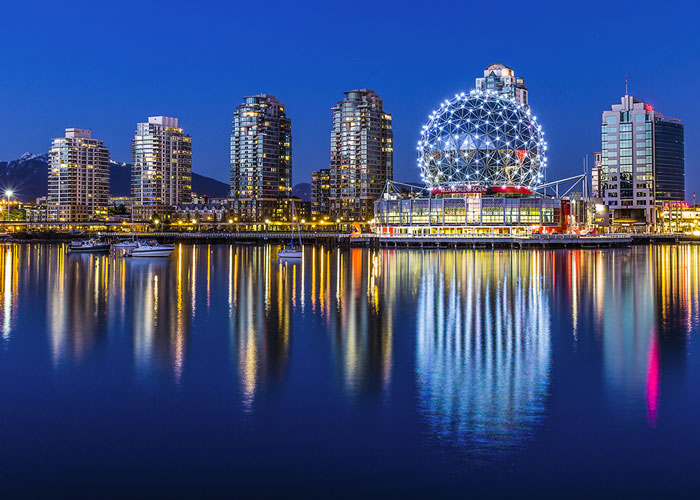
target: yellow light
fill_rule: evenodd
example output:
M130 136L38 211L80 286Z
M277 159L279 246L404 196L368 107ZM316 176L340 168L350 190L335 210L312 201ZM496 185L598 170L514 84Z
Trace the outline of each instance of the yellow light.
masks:
M196 224L197 222L197 220L193 218L194 219L191 219L192 224Z
M160 222L158 219L155 219L154 222L155 226L156 225Z
M302 224L306 222L305 219L302 219L301 222Z
M229 224L232 224L233 222L232 218L231 220L230 218L228 221Z

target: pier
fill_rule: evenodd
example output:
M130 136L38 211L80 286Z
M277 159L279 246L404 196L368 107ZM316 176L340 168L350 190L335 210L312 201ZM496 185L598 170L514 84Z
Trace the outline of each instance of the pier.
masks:
M353 235L348 233L333 232L302 233L302 239L307 243L337 246L382 248L474 248L482 249L499 248L617 248L643 244L667 244L700 243L700 237L681 233L665 234L626 234L580 235L571 234L533 235L403 235L383 236L372 234ZM154 238L164 242L214 242L255 243L283 243L293 238L293 233L284 231L262 232L145 232L133 233L137 238ZM111 238L127 238L132 234L121 232L99 232L100 236Z

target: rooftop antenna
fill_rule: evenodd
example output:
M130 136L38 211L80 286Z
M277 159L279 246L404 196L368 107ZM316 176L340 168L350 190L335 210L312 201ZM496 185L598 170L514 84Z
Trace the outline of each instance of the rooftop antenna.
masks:
M629 95L628 90L628 77L626 73L625 78L625 95Z

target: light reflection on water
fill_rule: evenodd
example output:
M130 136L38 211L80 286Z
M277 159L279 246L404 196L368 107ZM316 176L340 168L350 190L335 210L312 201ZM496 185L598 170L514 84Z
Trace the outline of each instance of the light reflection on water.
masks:
M66 255L63 245L0 245L0 367L7 381L13 379L9 361L18 355L39 372L45 362L56 381L69 369L88 378L103 370L127 373L139 389L163 398L171 387L197 398L202 385L223 408L232 398L245 419L253 420L266 410L263 402L278 398L281 419L315 403L340 420L347 414L342 404L375 411L418 431L407 438L426 446L451 449L480 463L495 463L527 454L548 428L577 403L577 390L585 388L590 422L640 421L647 429L656 429L679 415L670 413L668 394L678 394L691 361L690 343L698 327L700 246L665 246L610 250L524 251L465 251L343 250L307 246L302 261L278 262L274 246L178 245L170 260L115 259L112 255ZM331 416L323 425L342 435Z
M416 360L419 406L435 435L480 456L501 454L523 447L545 414L551 357L550 332L550 285L544 276L550 273L551 257L541 253L515 254L508 252L487 253L441 253L425 255L421 263L422 272L418 302Z

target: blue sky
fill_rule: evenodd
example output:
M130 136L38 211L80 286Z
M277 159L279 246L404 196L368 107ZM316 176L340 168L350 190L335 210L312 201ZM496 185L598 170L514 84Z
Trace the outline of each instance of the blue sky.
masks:
M24 152L46 152L52 137L60 136L65 127L89 128L109 146L114 160L130 161L130 140L137 122L158 114L176 116L193 139L193 170L228 182L228 142L232 112L243 96L264 91L276 95L286 106L292 121L294 182L308 182L312 170L328 166L332 106L350 88L367 87L377 90L394 119L395 179L418 180L415 149L419 129L432 109L453 93L469 90L488 64L499 60L526 78L532 108L544 127L549 145L549 180L581 172L583 156L600 148L599 128L601 111L620 101L627 73L632 94L647 101L664 114L682 119L686 128L687 194L700 190L697 158L700 151L700 37L696 24L700 16L700 6L691 2L446 2L246 2L82 2L14 2L3 7L0 34L0 160L15 159Z

